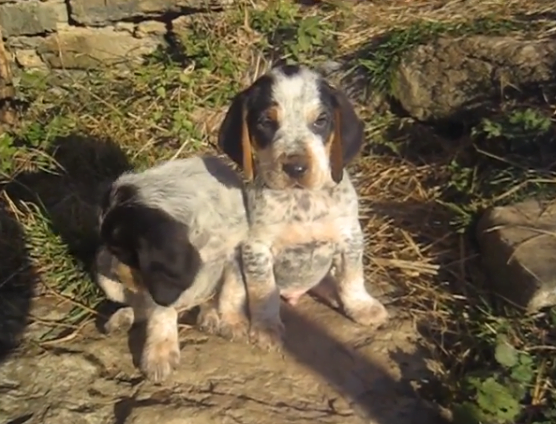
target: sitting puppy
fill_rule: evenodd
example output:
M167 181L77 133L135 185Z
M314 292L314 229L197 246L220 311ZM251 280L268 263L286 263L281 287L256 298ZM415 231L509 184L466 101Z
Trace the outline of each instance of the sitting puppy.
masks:
M356 156L363 142L363 125L345 94L329 85L320 75L301 65L275 67L234 98L219 131L219 147L241 167L248 182L246 189L250 233L240 249L247 294L229 290L220 294L220 303L226 305L241 305L240 297L247 301L251 324L249 334L252 342L266 349L280 348L284 330L280 315L280 295L292 304L296 303L300 296L319 285L331 290L347 315L359 324L378 326L387 320L388 314L384 306L367 292L364 283L363 260L364 240L358 214L358 196L344 167ZM224 317L220 316L217 323L212 313L212 327L226 325Z
M225 292L229 286L242 285L234 291L244 291L240 270L237 268L236 247L246 237L247 225L241 179L235 172L217 157L196 157L167 162L139 173L126 173L119 177L104 195L100 216L100 232L103 245L97 256L97 281L109 299L128 306L117 311L106 324L109 331L121 325L130 326L133 322L146 321L146 342L141 361L141 369L150 380L159 381L165 379L178 364L180 355L178 336L178 311L191 309L207 300L218 290ZM233 322L235 317L224 314L228 322Z

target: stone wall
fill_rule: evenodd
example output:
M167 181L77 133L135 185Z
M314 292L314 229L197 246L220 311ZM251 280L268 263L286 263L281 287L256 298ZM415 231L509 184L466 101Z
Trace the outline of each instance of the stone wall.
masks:
M0 0L0 25L7 49L11 53L15 65L22 68L63 69L81 69L135 62L144 55L151 53L165 41L165 36L172 28L172 22L184 15L215 10L234 3L234 0Z

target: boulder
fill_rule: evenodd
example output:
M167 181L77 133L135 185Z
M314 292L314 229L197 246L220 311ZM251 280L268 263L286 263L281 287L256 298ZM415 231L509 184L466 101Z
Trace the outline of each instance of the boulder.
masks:
M483 262L490 278L488 282L494 291L529 312L534 312L544 307L556 305L556 202L543 202L533 199L529 199L520 203L490 209L482 216L478 224L477 233Z
M461 113L468 114L482 110L492 104L500 102L501 92L506 89L523 89L524 93L530 92L532 88L554 85L556 80L556 43L552 40L523 40L511 37L493 36L473 36L455 39L441 38L429 44L418 46L403 56L401 63L394 73L392 94L412 117L422 121L448 120L458 118Z

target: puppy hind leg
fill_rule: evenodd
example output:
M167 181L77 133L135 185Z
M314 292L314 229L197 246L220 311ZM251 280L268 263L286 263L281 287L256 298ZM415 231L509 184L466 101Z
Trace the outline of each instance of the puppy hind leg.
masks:
M338 295L337 286L337 282L334 276L329 273L324 278L318 285L312 288L309 292L309 294L317 299L321 302L333 308L340 308L340 300Z
M246 314L246 300L247 296L242 274L238 262L234 260L224 266L221 285L215 297L202 306L199 321L201 329L210 333L218 335L229 340L240 340L246 338L249 324Z
M246 314L247 302L247 294L241 269L237 260L226 265L224 272L224 279L220 294L218 298L218 308L221 321L220 326L220 334L224 337L234 340L245 339L247 336L249 325L249 321Z
M348 243L346 248L335 262L337 273L336 283L338 296L345 314L359 324L377 328L383 325L387 320L389 315L383 304L368 293L364 282L363 255L363 237L361 233L356 232L352 239Z

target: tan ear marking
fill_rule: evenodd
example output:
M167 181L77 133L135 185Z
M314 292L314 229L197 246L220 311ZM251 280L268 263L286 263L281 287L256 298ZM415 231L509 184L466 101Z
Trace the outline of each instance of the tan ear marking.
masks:
M142 280L140 276L137 272L121 262L117 261L115 272L118 278L122 285L131 291L136 293L142 289L143 285Z
M247 181L252 181L254 177L254 166L253 161L251 139L249 131L247 124L247 112L244 106L243 108L242 113L242 153L243 151L242 165L244 174Z
M343 159L342 139L341 134L341 113L339 108L335 108L334 115L335 116L334 123L334 131L331 142L330 149L330 160L331 172L333 180L337 183L341 181L343 174L343 166L344 168Z

